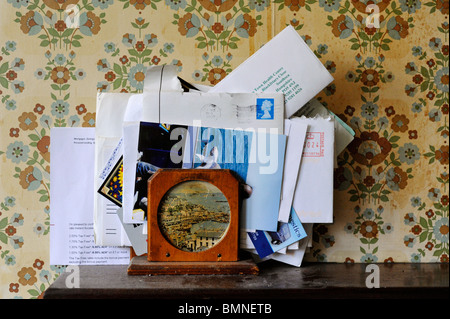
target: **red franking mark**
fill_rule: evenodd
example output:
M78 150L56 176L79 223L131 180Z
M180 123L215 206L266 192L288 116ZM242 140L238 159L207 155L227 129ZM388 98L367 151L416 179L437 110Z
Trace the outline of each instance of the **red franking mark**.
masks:
M324 132L308 132L306 138L303 154L304 157L323 157L324 155Z

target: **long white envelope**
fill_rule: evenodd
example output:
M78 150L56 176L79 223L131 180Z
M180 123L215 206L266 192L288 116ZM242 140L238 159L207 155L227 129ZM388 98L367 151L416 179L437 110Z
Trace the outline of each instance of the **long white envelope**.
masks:
M300 122L308 125L308 130L302 160L300 166L300 171L293 201L293 207L302 223L333 223L333 187L334 155L334 141L335 137L334 122L333 118L320 118L322 117L308 118L302 117L300 118L293 118L290 120Z
M95 190L94 199L94 222L95 242L97 245L110 246L129 246L130 242L116 213L119 207L106 199L96 192L104 180L104 172L107 167L116 163L113 159L119 157L114 157L115 150L122 138L122 151L124 158L129 158L123 138L123 126L126 119L141 116L142 112L142 94L120 93L99 93L97 96L95 138L96 142L95 146L94 181ZM152 68L147 72L145 84L147 90L156 90L162 88L167 91L182 91L182 87L176 76L176 72L171 68L167 68L165 73L161 75L160 68ZM140 106L135 108L129 106Z
M285 134L287 137L286 152L285 157L281 195L278 220L288 224L291 211L295 191L298 180L299 172L308 125L302 122L289 120L285 120Z
M277 92L285 94L285 117L289 118L298 110L334 80L332 76L292 26L288 26L229 74L208 92Z
M134 96L132 94L124 93L98 93L97 98L96 120L95 135L94 184L94 222L95 242L97 245L110 246L118 246L129 245L129 241L116 215L116 211L119 207L105 198L97 192L104 180L106 171L108 171L108 167L116 165L116 161L121 155L115 152L122 136L122 125L129 100Z

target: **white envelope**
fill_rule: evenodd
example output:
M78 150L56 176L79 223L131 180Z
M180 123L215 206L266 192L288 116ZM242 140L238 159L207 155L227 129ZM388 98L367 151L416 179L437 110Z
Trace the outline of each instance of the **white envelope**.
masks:
M332 116L335 121L335 158L351 143L354 138L355 134L354 130L344 122L337 116L327 108L317 99L312 99L300 110L294 114L295 117L299 117L303 116L308 117L313 117L318 116L327 117Z
M147 253L147 234L145 230L147 228L145 223L139 224L129 224L123 223L123 209L119 208L116 212L117 213L117 217L121 223L130 241L133 248L134 252L137 256L143 255L143 254Z
M292 26L288 26L229 74L208 92L279 92L285 94L285 117L288 118L315 96L334 80L332 76Z
M195 126L200 126L195 124L200 122L202 127L211 127L229 129L241 128L242 129L258 129L262 128L269 129L274 128L279 130L279 134L283 132L284 122L284 96L280 93L224 93L194 92L144 92L143 100L142 121L148 122L173 124Z
M300 166L300 171L293 201L293 207L302 223L333 223L333 194L334 152L334 142L335 138L334 121L332 118L308 118L302 117L300 118L293 118L290 120L300 122L308 125L308 130L302 160Z
M288 120L285 120L285 134L287 137L286 152L285 157L282 186L280 204L278 220L285 223L288 223L298 178L300 166L308 125L304 122Z
M142 116L142 94L120 93L98 93L97 98L95 137L96 141L95 150L95 158L94 169L95 175L94 185L95 189L94 200L94 223L95 241L97 245L112 246L130 246L131 244L115 212L119 207L106 199L97 192L104 179L103 171L108 170L108 165L114 165L116 156L113 154L123 135L123 126L125 122L138 117ZM165 67L153 67L146 73L145 89L153 91L163 89L169 91L183 91L180 82L176 76L176 71L172 68L166 68L164 73L160 72ZM123 157L129 159L129 155L126 150L126 145L123 139L122 151Z
M97 100L95 136L94 185L94 225L95 241L96 245L115 246L129 245L129 241L115 213L119 207L105 198L97 192L104 180L104 172L108 165L115 165L114 159L120 154L113 155L114 151L117 147L122 136L122 126L128 102L132 95L127 93L98 93Z

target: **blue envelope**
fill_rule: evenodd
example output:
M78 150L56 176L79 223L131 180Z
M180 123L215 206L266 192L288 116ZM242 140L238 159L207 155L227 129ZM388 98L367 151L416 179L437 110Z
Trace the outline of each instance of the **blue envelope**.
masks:
M249 131L200 127L198 130L194 150L193 167L198 169L205 168L229 169L235 172L240 178L248 197L243 200L240 221L240 229L252 231L257 230L277 231L279 210L286 143L286 135L272 134L266 131L253 132Z
M272 254L306 237L307 235L294 209L292 208L288 223L279 223L277 231L274 232L257 230L256 232L247 232L260 258L263 258Z

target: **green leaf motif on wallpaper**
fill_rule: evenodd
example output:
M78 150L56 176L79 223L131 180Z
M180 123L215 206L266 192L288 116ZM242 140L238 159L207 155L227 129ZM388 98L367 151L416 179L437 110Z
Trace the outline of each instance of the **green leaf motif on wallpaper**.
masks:
M369 56L364 59L362 55L358 53L355 58L355 59L358 64L356 67L355 72L349 70L345 76L347 81L361 84L360 88L363 93L368 93L368 98L371 98L373 93L377 93L380 89L380 85L391 82L395 79L391 72L386 72L383 64L385 60L385 56L382 54L375 58L376 57ZM367 102L367 99L361 94L361 98L363 102Z
M389 201L392 192L398 192L406 187L409 179L413 178L412 167L404 167L412 165L420 159L420 152L418 146L412 143L417 137L417 131L410 127L410 120L407 114L398 114L393 105L383 106L379 95L371 96L379 91L383 83L391 82L393 78L390 72L386 72L383 65L385 58L382 54L376 58L370 56L363 59L359 53L355 58L358 64L356 68L356 75L352 70L347 73L346 78L349 82L360 83L361 95L362 105L356 107L348 105L342 115L345 121L347 116L351 118L349 124L357 131L357 136L340 156L338 161L339 167L335 173L335 188L342 191L349 189L350 200L362 204L366 203L378 204ZM399 143L402 137L406 137L411 141L400 146ZM360 110L360 117L356 115L356 109Z
M143 10L149 7L150 8L156 10L157 10L157 3L161 2L161 0L117 0L124 3L123 8L124 9L131 7L135 8L137 10Z
M9 217L7 216L3 217L4 213L0 217L0 242L6 245L10 245L12 249L16 250L22 248L24 241L22 236L17 235L18 228L24 224L24 218L22 214L18 213L14 213ZM11 196L7 196L2 203L1 201L0 206L3 212L6 212L7 212L15 208L15 198ZM0 257L5 260L5 261L8 266L8 260L10 260L10 250L6 249L0 245Z
M5 45L1 47L0 52L0 100L7 110L13 110L17 107L15 99L12 98L12 94L21 94L25 90L25 86L24 82L20 80L18 71L19 72L25 69L25 61L21 58L17 58L11 59L11 55L16 49L17 45L15 41L6 41Z
M402 1L399 8L396 1L379 1L369 2L358 0L339 0L333 1L319 0L319 6L323 7L326 12L337 12L338 16L328 14L326 26L331 27L331 31L334 36L341 39L347 39L351 43L350 50L359 50L360 54L371 53L377 54L383 51L389 51L391 43L405 38L409 35L410 31L414 26L414 19L412 15L421 8L420 1L416 1L411 5L402 4L406 1Z
M434 187L428 190L428 198L433 201L432 207L419 206L417 215L411 213L405 216L405 224L407 220L411 226L411 235L405 236L404 241L405 246L412 248L419 246L416 253L411 254L411 261L419 261L428 254L432 252L432 256L436 257L439 262L449 262L449 196L447 195L449 180L448 168L449 164L449 147L448 143L449 129L448 64L448 45L441 44L440 38L432 37L428 45L434 52L433 58L428 59L427 51L421 47L413 47L413 54L420 61L426 60L426 67L421 67L420 72L416 72L414 62L408 62L407 67L407 74L413 74L413 80L416 85L420 85L420 81L428 75L430 79L426 89L420 88L420 93L426 93L425 98L419 98L419 102L413 102L413 111L420 112L424 106L434 103L434 107L428 113L428 120L435 125L437 135L440 139L435 139L437 144L429 145L429 151L423 155L429 159L428 164L439 166L441 173L435 177L440 187ZM448 23L444 22L438 30L443 33L446 43L448 38ZM425 217L418 215L425 211ZM418 89L414 94L419 94Z
M18 23L22 32L30 36L36 36L41 40L40 46L51 50L62 49L69 50L80 47L82 38L97 35L100 31L103 24L108 23L105 19L105 12L97 13L93 11L97 9L107 9L111 1L103 2L105 1L91 0L73 1L35 0L26 7L28 12L16 11L16 17L15 22Z
M438 122L442 116L448 114L449 94L449 47L448 43L449 25L447 20L436 29L443 35L439 37L431 37L426 48L419 46L413 47L412 52L413 56L418 60L409 62L405 66L405 73L411 76L412 83L405 85L405 94L409 97L414 97L419 93L426 93L425 97L419 99L413 106L413 112L420 112L422 107L432 104L434 108L430 110L430 121ZM446 130L448 131L448 125L439 128L439 132Z
M273 3L277 4L277 10L282 10L286 8L288 9L292 12L298 12L300 9L304 7L307 11L311 11L311 6L309 6L318 2L317 0L293 0L295 1L289 0L273 0ZM270 4L270 1L266 1L269 2Z
M439 137L432 140L437 144L429 144L428 151L423 156L428 159L428 164L439 165L442 169L440 174L434 178L439 182L444 191L447 191L447 186L449 183L449 175L448 171L449 161L449 147L448 143L449 133L449 49L448 41L449 33L449 21L445 21L436 28L441 35L429 38L426 46L414 46L411 51L412 55L416 60L411 61L406 64L404 69L406 74L411 77L412 83L405 85L405 93L407 97L416 98L412 105L412 112L420 114L424 108L428 109L428 113L424 112L430 124L436 126L436 136Z
M367 204L381 204L389 201L393 193L406 188L409 179L413 178L413 165L421 159L421 155L429 160L429 164L441 165L442 170L435 180L440 183L440 188L434 187L428 190L428 198L432 203L426 203L418 196L411 198L411 205L417 208L417 214L409 213L404 216L404 224L411 226L409 233L403 237L403 243L406 247L418 249L410 256L410 262L419 262L430 253L439 262L448 262L448 238L449 234L448 217L449 198L446 194L448 181L449 147L446 141L440 142L435 139L440 144L429 145L429 151L421 154L418 147L414 142L418 137L418 131L411 128L410 114L399 114L394 106L383 107L385 116L381 116L380 102L377 96L370 98L373 88L379 88L381 83L393 81L393 76L384 71L382 60L377 61L369 57L362 63L361 57L357 56L358 66L355 73L349 72L346 76L347 80L354 83L363 82L361 99L364 103L361 108L361 118L355 116L356 107L348 105L343 116L351 116L350 124L360 133L340 157L335 176L335 187L339 190L349 190L350 200L364 205L367 197ZM418 46L412 47L412 55L418 59L405 64L405 73L411 76L413 84L406 85L405 92L408 97L418 97L411 107L412 115L422 112L423 107L433 104L426 115L430 121L436 125L438 136L447 140L449 136L448 115L448 46L438 37L431 37L428 42L428 49ZM357 216L354 224L349 223L344 227L348 233L360 235L361 244L369 246L377 242L380 234L393 231L392 225L375 223L371 209L367 207L361 216L359 205L355 209ZM378 259L375 252L364 248L359 249L362 253L361 262L374 261ZM445 42L448 40L448 23L444 21L438 29L444 36ZM406 144L401 141L406 137L410 140ZM389 257L385 262L394 262L393 258ZM366 73L365 80L361 75ZM376 210L383 209L381 205ZM366 227L363 232L364 223Z
M1 220L0 221L0 231L4 229L5 229L6 226L8 222L7 217L6 217ZM7 236L4 232L0 232L0 241L1 241L5 244L9 243L8 242Z
M177 11L173 16L172 24L177 27L178 33L187 38L193 38L197 43L195 48L204 49L211 52L224 52L237 49L239 41L252 37L262 25L262 15L258 12L263 12L270 5L270 1L258 1L228 0L213 2L206 0L198 0L183 1L166 1L166 4L170 3L170 8ZM184 13L178 12L179 8L183 9Z
M437 258L437 262L449 262L449 196L441 193L440 189L433 187L428 190L427 199L432 201L432 206L428 205L419 197L413 197L411 200L411 206L417 209L417 213L409 213L404 216L404 221L405 225L410 226L409 234L405 235L403 239L404 245L409 248L417 248L417 253L411 253L411 262L420 262L421 258L429 254Z
M97 71L104 73L105 80L97 83L97 89L102 92L119 89L123 92L142 92L147 68L151 65L157 65L162 63L162 59L168 58L174 51L174 43L165 43L159 46L159 40L157 35L153 33L142 34L149 27L149 23L141 17L135 19L131 24L133 28L137 29L137 35L133 33L126 33L122 35L121 46L113 42L108 42L104 44L104 50L111 58L103 58L97 61ZM177 66L179 72L182 68L182 61L175 59L168 63Z
M433 13L437 11L441 13L442 15L447 16L448 16L449 12L449 8L448 1L444 0L434 0L424 3L424 6L426 6L430 8L430 13Z
M44 54L47 59L45 69L39 68L35 71L35 77L39 80L45 80L43 81L51 80L50 86L53 90L58 92L57 94L61 96L64 93L64 100L68 99L70 93L65 92L69 90L71 86L71 81L76 81L84 79L86 75L85 71L81 68L77 69L73 61L76 55L72 50L68 55L59 53L53 57L49 51ZM56 101L57 97L51 92L52 99Z

